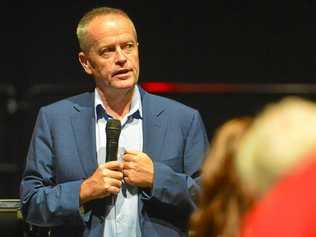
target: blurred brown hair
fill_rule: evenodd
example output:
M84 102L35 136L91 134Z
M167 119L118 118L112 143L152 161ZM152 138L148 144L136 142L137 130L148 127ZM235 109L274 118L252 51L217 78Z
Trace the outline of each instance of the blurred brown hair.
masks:
M198 209L192 214L189 236L199 237L214 236L235 236L238 231L240 218L247 209L251 201L244 191L235 172L234 161L236 154L236 149L238 148L240 139L247 130L252 121L249 117L232 119L228 121L221 127L217 131L210 147L207 158L202 169L202 190L199 198Z

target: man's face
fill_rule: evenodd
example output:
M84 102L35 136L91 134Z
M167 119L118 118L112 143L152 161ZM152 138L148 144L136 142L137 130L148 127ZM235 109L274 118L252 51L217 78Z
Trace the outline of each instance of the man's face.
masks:
M129 19L119 15L109 15L107 16L100 16L93 19L88 26L88 36L91 46L88 52L79 52L79 59L86 72L94 77L96 81L96 85L107 90L124 89L132 89L137 82L139 74L139 60L136 33L132 24Z

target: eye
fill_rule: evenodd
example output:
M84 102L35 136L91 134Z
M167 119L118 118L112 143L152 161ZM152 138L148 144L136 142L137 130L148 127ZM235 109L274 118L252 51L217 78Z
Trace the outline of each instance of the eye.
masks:
M123 51L127 53L131 53L136 47L136 44L133 42L128 42L124 44L121 46L121 47Z
M106 57L111 57L115 52L115 47L103 47L105 48L101 48L99 52L101 56Z
M126 47L129 48L133 48L134 46L135 45L131 42L130 42L126 44Z

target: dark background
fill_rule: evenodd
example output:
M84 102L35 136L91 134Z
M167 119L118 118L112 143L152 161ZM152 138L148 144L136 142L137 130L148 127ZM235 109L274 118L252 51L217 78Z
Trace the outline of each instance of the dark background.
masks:
M315 58L316 53L315 38L316 29L315 24L315 16L316 4L311 0L298 1L276 0L258 1L254 0L186 1L153 1L129 0L97 1L93 0L35 1L12 1L4 0L0 2L1 12L0 16L1 26L1 81L13 83L18 90L19 94L29 87L37 83L78 83L86 78L77 61L77 53L78 49L75 34L76 25L83 13L94 7L104 5L121 8L127 11L135 23L139 35L141 58L141 81L176 81L207 82L291 82L295 81L312 83L316 75Z
M0 41L1 45L0 56L1 79L0 84L0 141L0 173L1 177L0 197L17 197L19 179L22 171L31 133L39 106L79 92L91 86L92 80L85 75L77 59L78 47L75 35L76 24L84 13L94 7L104 5L121 8L128 13L135 23L138 33L140 45L141 69L140 81L145 82L155 81L172 82L209 83L257 83L257 87L269 83L299 83L312 84L316 75L316 13L316 5L312 0L296 1L274 0L258 1L254 0L186 1L149 1L131 0L95 1L91 0L37 1L14 1L2 0L0 4L1 12L0 16L1 28ZM211 139L215 128L228 118L258 111L266 102L283 97L284 93L270 93L266 91L261 93L193 93L189 94L171 93L166 95L200 110ZM304 96L313 98L312 94L303 92Z

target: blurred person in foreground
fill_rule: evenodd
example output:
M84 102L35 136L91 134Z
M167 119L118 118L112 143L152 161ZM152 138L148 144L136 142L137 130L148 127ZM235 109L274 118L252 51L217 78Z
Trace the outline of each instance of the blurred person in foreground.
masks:
M135 26L126 13L118 9L103 7L90 11L81 18L77 28L77 34L80 46L79 60L85 72L94 78L96 87L94 92L88 92L53 103L40 109L30 144L26 165L21 184L21 194L22 212L25 220L33 225L49 227L53 236L126 237L176 237L185 236L188 218L195 207L195 199L199 190L199 171L208 143L205 129L200 116L197 111L175 101L146 93L137 85L139 74L139 63L138 42ZM106 139L105 126L110 119L119 119L122 125L119 147L125 150L120 161L105 162Z
M316 193L314 187L316 180L316 103L297 97L290 97L282 100L278 103L269 105L255 121L253 126L243 138L240 146L236 165L238 174L247 190L251 193L259 200L253 208L249 212L245 218L241 232L242 237L281 236L292 237L303 237L316 236Z
M253 120L250 125L249 120L232 120L227 122L218 131L211 144L209 153L202 169L202 190L199 200L198 208L192 216L191 221L190 236L197 237L219 236L228 237L238 236L239 230L242 225L242 237L258 237L255 227L256 220L251 216L259 216L255 214L249 214L246 224L242 224L245 217L254 204L260 201L279 180L288 175L294 170L314 159L315 155L309 155L310 152L316 151L316 104L298 97L289 97L275 103L268 104ZM266 215L261 219L268 220L271 225L260 225L265 232L260 232L261 236L270 236L272 230L277 228L271 223L278 223L282 218L271 219L271 215ZM277 203L269 211L282 216ZM289 203L295 204L295 192ZM285 201L281 206L288 207ZM294 213L285 212L290 216ZM285 192L284 193L282 198L286 199ZM303 212L306 208L298 209ZM301 198L303 204L305 198Z
M212 142L205 162L202 169L201 181L202 191L200 195L197 209L192 216L189 236L196 237L218 236L233 237L239 230L241 216L247 211L253 199L244 191L234 168L234 162L241 139L250 127L252 119L244 117L232 119L223 124L217 131Z

